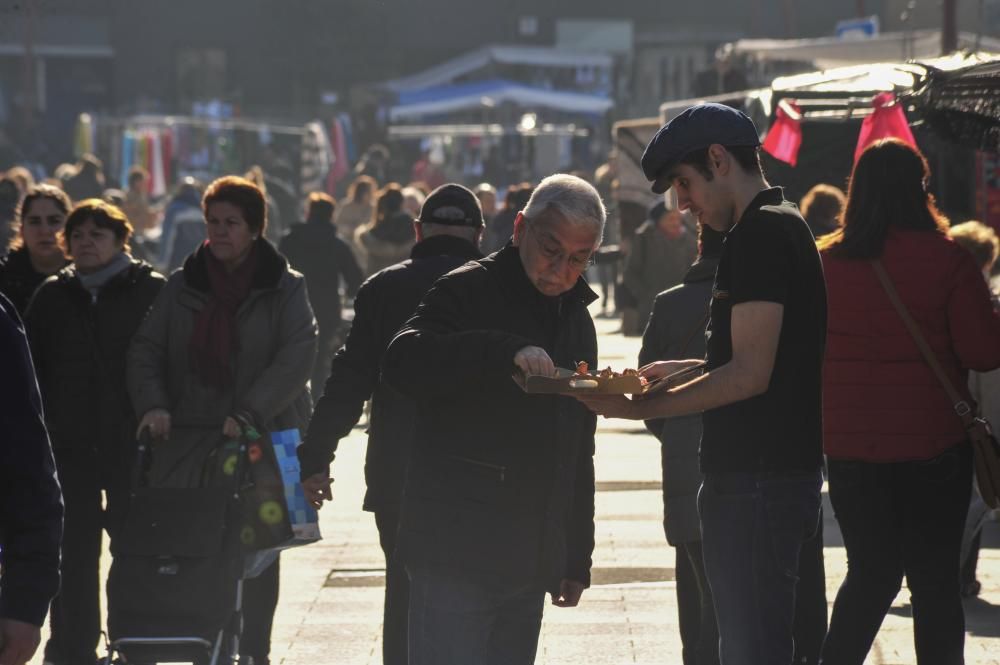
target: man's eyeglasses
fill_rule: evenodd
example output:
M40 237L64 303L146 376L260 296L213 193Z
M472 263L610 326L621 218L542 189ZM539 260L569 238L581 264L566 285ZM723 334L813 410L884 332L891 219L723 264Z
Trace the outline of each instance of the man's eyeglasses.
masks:
M571 269L577 272L582 272L595 263L592 252L585 257L580 255L567 255L561 247L555 246L551 237L547 237L534 231L534 225L528 224L526 229L535 236L541 254L549 263L558 265L565 261Z

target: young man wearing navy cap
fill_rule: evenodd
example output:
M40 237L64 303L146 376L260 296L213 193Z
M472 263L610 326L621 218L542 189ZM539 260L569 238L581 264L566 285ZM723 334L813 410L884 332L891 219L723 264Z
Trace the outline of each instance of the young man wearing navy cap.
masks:
M361 286L354 303L355 316L347 341L334 357L324 391L317 404L304 442L298 450L307 497L318 507L331 498L329 470L340 439L347 435L359 420L365 401L373 400L365 467L367 489L363 509L373 512L386 562L386 586L383 628L383 662L387 665L407 665L407 618L409 602L409 582L403 565L393 556L404 480L416 416L412 403L380 381L381 360L390 342L438 278L467 262L483 257L478 248L485 220L474 192L458 184L446 184L433 191L425 201L414 227L418 241L412 250L410 259L380 271Z
M704 412L700 462L705 478L699 496L706 572L713 592L720 633L720 659L723 665L792 663L795 594L800 548L818 527L822 479L821 372L826 330L826 291L819 258L811 232L794 205L785 200L781 188L769 187L761 170L758 153L759 137L751 120L741 112L715 103L690 107L658 131L643 154L642 167L655 193L674 188L681 209L690 211L703 224L727 234L714 284L707 344L707 372L693 381L640 401L612 396L583 399L595 411L610 418L650 419ZM681 369L696 361L666 361L643 367L643 374L650 380Z

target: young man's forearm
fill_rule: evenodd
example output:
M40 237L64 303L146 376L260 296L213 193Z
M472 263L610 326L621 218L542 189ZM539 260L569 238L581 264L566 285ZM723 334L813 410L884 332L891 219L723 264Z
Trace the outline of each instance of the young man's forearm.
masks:
M636 402L640 418L645 420L657 418L673 417L702 412L754 397L766 391L768 382L754 377L751 372L731 362L685 384L668 390L663 394Z

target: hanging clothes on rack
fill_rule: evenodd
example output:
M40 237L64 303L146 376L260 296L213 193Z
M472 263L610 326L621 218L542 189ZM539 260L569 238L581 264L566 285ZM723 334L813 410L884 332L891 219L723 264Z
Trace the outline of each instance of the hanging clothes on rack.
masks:
M332 166L328 151L323 144L329 143L325 129L321 123L314 121L306 124L306 132L302 138L300 178L302 192L308 192L319 191L323 190Z
M74 134L74 154L77 159L85 154L94 152L95 138L95 129L93 119L90 114L82 113L78 118Z
M161 160L164 185L164 193L165 195L173 182L174 128L169 126L161 134Z
M343 130L345 146L348 160L348 166L353 165L359 158L356 142L354 136L353 126L349 114L342 113L338 115Z
M330 131L330 145L333 151L333 165L330 171L327 181L327 191L332 192L336 191L338 183L346 177L350 170L350 166L347 155L343 129L339 119L335 119L331 122Z
M121 152L121 165L119 179L119 183L128 183L128 173L135 161L135 154L137 150L137 138L135 133L131 130L125 130L123 136Z
M149 193L154 199L163 196L166 192L166 184L163 165L162 138L161 131L151 130L149 135L149 139L151 144L150 174L149 183Z

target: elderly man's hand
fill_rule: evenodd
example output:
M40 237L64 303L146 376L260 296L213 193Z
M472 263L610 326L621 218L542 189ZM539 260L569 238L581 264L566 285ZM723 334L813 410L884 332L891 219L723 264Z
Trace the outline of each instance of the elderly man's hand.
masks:
M549 355L543 348L535 346L527 346L518 351L514 357L514 364L519 368L527 375L539 375L549 377L555 376L555 366Z
M0 665L25 665L33 656L40 642L40 627L12 619L2 618L0 622Z
M595 394L591 395L581 394L574 394L573 396L596 414L609 418L619 418L633 420L639 420L643 418L639 411L639 404L623 395Z
M579 603L580 599L585 589L585 585L577 581L569 579L562 579L560 586L560 591L558 595L554 594L550 594L552 598L552 604L561 608L576 607Z
M332 501L332 496L331 485L333 481L327 473L317 473L303 480L302 483L305 496L312 506L318 510L321 509L324 501Z

